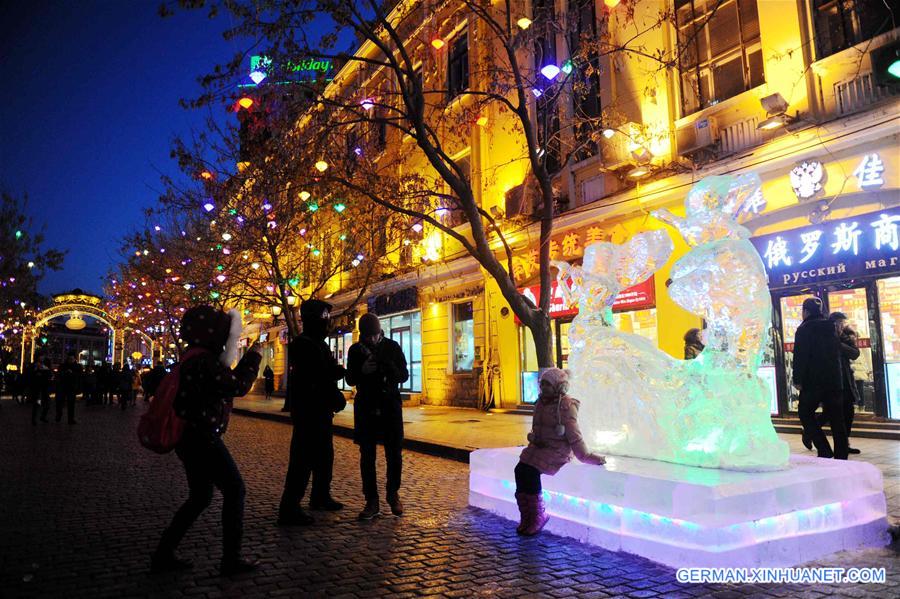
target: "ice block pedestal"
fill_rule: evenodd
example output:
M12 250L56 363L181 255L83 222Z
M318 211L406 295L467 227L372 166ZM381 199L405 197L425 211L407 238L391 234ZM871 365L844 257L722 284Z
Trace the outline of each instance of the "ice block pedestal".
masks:
M605 468L573 462L565 466L556 476L542 476L544 498L551 518L545 530L604 548L636 554L673 567L708 566L792 566L843 550L886 545L890 542L881 472L866 462L829 460L794 455L787 470L768 472L745 472L699 468L651 460L610 456ZM513 473L521 448L475 450L470 457L470 505L491 511L507 519L518 521Z

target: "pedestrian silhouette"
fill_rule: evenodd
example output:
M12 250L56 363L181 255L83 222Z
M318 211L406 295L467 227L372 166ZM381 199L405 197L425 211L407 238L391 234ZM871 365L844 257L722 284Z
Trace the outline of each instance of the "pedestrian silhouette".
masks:
M380 514L380 509L376 473L376 442L383 441L387 470L386 500L393 514L399 517L403 512L403 506L399 497L402 469L402 453L403 431L402 406L399 385L407 380L409 376L405 357L399 344L383 335L380 322L376 315L368 313L359 318L360 341L351 346L348 352L347 384L356 386L357 390L354 401L354 439L360 449L360 468L366 505L358 518L362 520L369 520Z
M224 576L254 570L259 563L241 557L245 490L244 483L237 466L221 437L227 428L233 398L248 393L257 376L261 357L256 345L250 348L234 369L229 368L236 354L241 327L240 312L225 313L208 306L197 306L188 310L182 318L180 335L188 344L188 357L180 366L178 389L174 405L176 413L185 420L185 429L174 451L184 466L189 488L189 496L164 532L151 559L151 571L158 572L190 568L191 562L176 557L175 552L185 533L212 501L214 486L222 492L223 555L219 570Z
M288 392L293 426L289 465L279 509L278 524L284 526L312 524L313 519L300 505L311 477L310 509L317 510L335 511L343 508L343 504L333 499L330 492L334 458L332 421L334 413L343 409L346 402L336 383L344 377L344 368L338 364L325 341L330 325L330 304L313 298L301 304L302 334L290 342L288 350L289 367Z
M816 417L816 410L820 405L831 415L843 414L843 390L839 339L835 325L823 315L821 299L813 297L805 299L802 305L803 321L795 333L793 357L793 385L800 391L798 410L804 434L817 449L818 457L844 459L848 458L848 441L844 417L831 417L831 427L834 446L833 451Z

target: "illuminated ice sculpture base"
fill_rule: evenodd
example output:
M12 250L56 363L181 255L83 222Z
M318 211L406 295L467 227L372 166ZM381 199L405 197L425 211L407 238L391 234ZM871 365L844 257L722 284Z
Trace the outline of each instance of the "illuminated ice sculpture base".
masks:
M755 473L701 468L627 457L609 457L605 469L574 462L567 465L555 476L542 476L544 498L551 517L545 530L604 548L636 554L673 567L709 566L716 567L792 566L843 550L885 546L890 542L881 472L873 465L863 462L828 460L792 454L788 470ZM470 505L491 511L507 519L518 521L513 473L521 448L479 449L470 455Z

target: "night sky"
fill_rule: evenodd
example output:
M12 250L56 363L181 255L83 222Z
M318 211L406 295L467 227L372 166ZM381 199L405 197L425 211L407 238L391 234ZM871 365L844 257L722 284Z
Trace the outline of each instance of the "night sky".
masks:
M175 134L189 135L192 128L201 128L207 112L180 108L177 100L199 94L197 76L232 58L239 48L236 42L225 42L221 34L228 25L227 17L210 22L202 12L181 13L163 20L157 14L158 0L0 0L0 186L20 197L26 191L30 198L29 213L45 224L48 244L69 251L63 270L48 275L40 286L41 293L58 293L76 287L99 293L103 276L116 260L121 235L143 224L142 209L153 204L161 189L159 171L177 175L177 167L169 158L170 141ZM223 107L218 118L229 118Z

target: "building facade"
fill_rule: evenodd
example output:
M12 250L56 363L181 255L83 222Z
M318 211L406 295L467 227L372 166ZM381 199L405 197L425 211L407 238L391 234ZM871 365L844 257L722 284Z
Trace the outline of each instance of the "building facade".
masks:
M553 178L561 194L550 249L552 259L579 262L587 245L597 241L623 242L637 232L667 227L649 214L664 207L681 216L684 197L693 184L707 176L757 173L763 181L763 195L746 224L768 272L774 310L770 343L760 374L770 383L772 413L784 415L796 411L796 394L789 383L793 337L804 297L821 296L829 310L846 312L860 335L863 354L854 367L864 402L862 411L876 417L900 419L900 270L897 233L900 222L900 99L897 86L884 85L878 62L900 39L893 15L900 15L900 2L801 0L688 0L579 3L578 20L573 23L567 0L543 1L521 3L522 16L537 22L538 9L568 15L555 32L554 52L542 58L563 66L577 46L571 31L602 29L613 43L623 44L637 36L646 53L598 56L587 83L591 91L546 109L537 93L531 108L535 119L556 123L561 147L574 147L580 132L565 125L575 111L594 113L606 124L603 136L568 156ZM415 239L412 269L370 286L329 343L340 360L355 337L353 319L368 311L380 316L386 334L401 343L412 371L404 390L412 401L439 405L516 407L535 400L537 368L529 331L517 321L492 278L447 235L426 229ZM454 156L466 164L481 206L502 216L522 294L536 296L538 229L525 193L527 169L522 143L500 105L481 114L487 125L451 133ZM669 229L676 246L669 263L648 280L622 293L614 308L617 325L655 341L661 349L681 359L684 332L703 323L668 299L665 285L671 265L688 250L675 229ZM477 20L447 2L431 4L432 36L441 37L443 50L422 63L422 77L444 80L451 89L477 88L493 56L482 44ZM555 289L551 309L557 365L567 366L569 324L575 314ZM284 335L274 326L267 331L268 359L278 375L284 374ZM382 145L407 152L406 169L425 169L424 160L399 134L385 133ZM335 289L329 299L340 310L355 304L357 290ZM662 8L672 9L672 22L650 28ZM664 69L646 55L675 56L675 47L682 49ZM248 327L248 343L265 331L257 323Z

